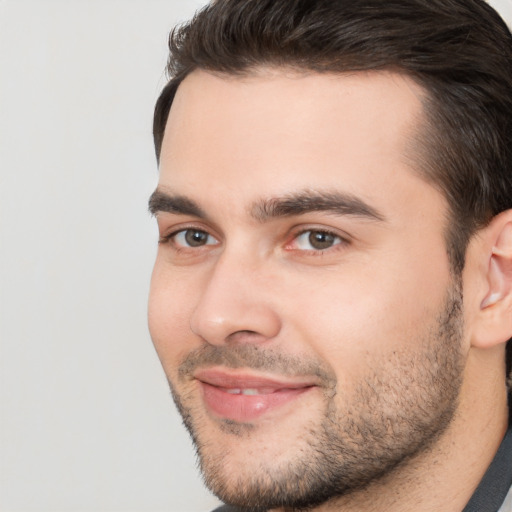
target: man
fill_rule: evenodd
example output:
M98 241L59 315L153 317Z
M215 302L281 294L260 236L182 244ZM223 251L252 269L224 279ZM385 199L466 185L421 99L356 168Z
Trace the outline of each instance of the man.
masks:
M149 205L159 224L160 243L152 280L149 309L149 328L177 405L195 443L207 486L228 505L219 510L412 511L512 511L512 433L508 431L507 380L511 365L512 309L512 35L497 14L481 0L217 0L170 36L170 80L156 104L154 132L161 177Z

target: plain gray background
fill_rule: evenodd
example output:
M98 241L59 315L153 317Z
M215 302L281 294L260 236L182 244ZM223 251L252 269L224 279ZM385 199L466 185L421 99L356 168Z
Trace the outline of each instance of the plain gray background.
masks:
M156 248L156 226L147 213L147 200L158 179L151 137L152 109L164 81L167 33L177 21L186 19L204 2L196 0L0 0L0 483L0 512L109 512L200 512L212 509L218 501L208 495L197 474L193 450L171 401L168 387L146 329L146 304L151 268ZM512 0L494 0L493 4L512 22Z

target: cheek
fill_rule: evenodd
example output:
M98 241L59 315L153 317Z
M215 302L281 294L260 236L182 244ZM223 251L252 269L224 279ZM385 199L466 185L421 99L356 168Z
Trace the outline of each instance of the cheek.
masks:
M156 262L151 281L148 306L148 325L152 340L158 355L166 371L176 365L188 352L193 346L194 341L189 322L193 309L192 291L189 286L179 286L179 281L161 269L161 265Z
M442 267L433 272L410 263L408 268L397 261L391 265L374 266L368 265L365 269L354 266L331 274L327 280L311 282L315 286L304 286L302 292L289 294L287 314L296 336L307 337L306 342L322 360L329 362L341 377L366 371L373 356L386 357L396 351L411 350L422 350L421 340L427 337L436 321L445 299L446 291L450 281L448 271Z

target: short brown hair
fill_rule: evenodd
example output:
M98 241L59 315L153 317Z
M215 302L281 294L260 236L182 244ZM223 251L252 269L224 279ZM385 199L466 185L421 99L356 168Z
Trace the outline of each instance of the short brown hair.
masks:
M196 68L239 76L261 66L282 66L323 73L371 70L392 70L407 74L427 91L425 106L427 128L416 139L421 157L418 162L419 172L445 195L451 210L450 223L447 234L447 247L453 271L459 275L464 266L466 248L471 235L502 211L512 208L512 35L500 16L483 0L215 0L197 13L190 22L175 29L169 37L170 57L168 63L169 80L156 103L153 129L156 153L159 160L166 122L176 90L184 78ZM507 346L507 375L512 367L512 341Z

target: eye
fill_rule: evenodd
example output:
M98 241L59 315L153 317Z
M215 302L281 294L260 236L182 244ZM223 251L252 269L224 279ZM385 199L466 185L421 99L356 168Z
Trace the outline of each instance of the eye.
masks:
M328 231L316 230L307 230L297 236L294 242L295 248L302 250L310 250L319 251L326 250L343 242L343 240L338 236Z
M218 243L218 242L213 236L206 232L201 230L195 229L184 229L173 234L169 237L177 246L182 247L193 248L200 247L208 245L214 245Z

